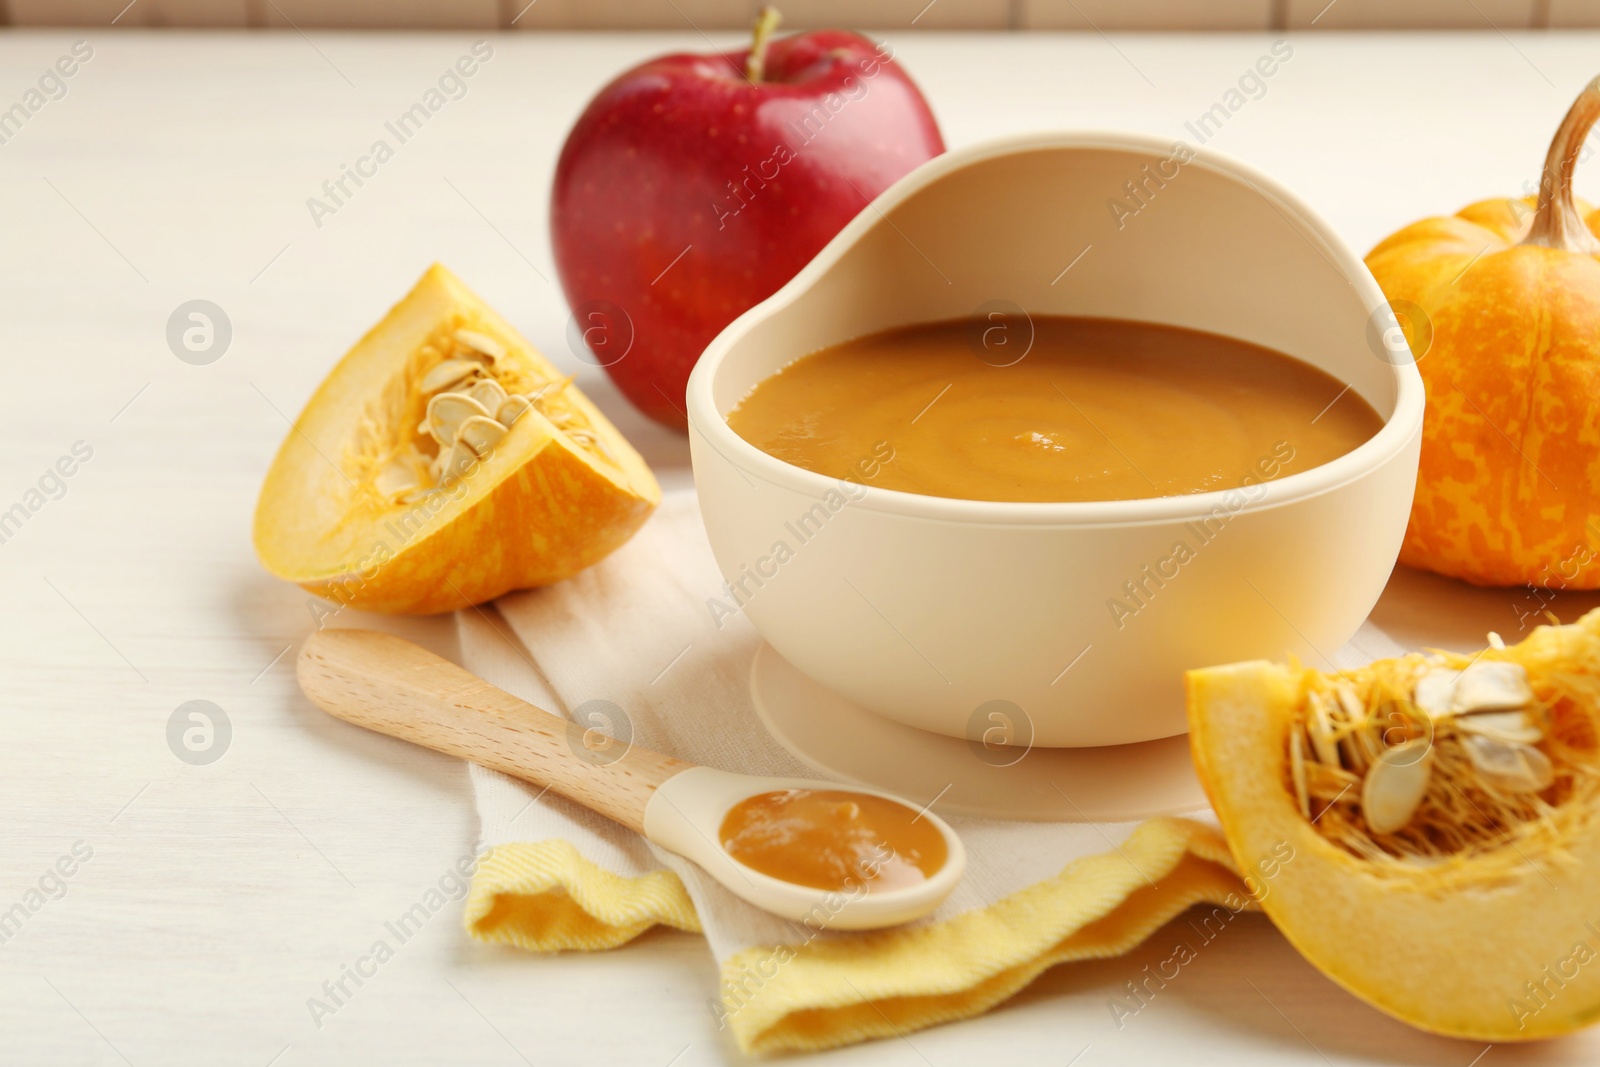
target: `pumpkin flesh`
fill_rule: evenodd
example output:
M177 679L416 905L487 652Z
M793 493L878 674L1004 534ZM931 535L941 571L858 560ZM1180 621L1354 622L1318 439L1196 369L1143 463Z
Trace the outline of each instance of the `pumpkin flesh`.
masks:
M1191 743L1197 768L1241 870L1257 870L1274 857L1273 878L1261 882L1257 896L1270 919L1312 964L1350 992L1407 1023L1439 1034L1497 1042L1563 1034L1600 1018L1600 678L1600 611L1573 625L1540 627L1521 645L1465 657L1412 655L1332 676L1294 666L1257 662L1192 671L1187 677ZM1477 660L1518 664L1526 671L1548 730L1541 747L1557 771L1551 785L1538 795L1501 796L1466 777L1439 773L1452 759L1447 726L1429 737L1436 765L1425 798L1404 830L1389 835L1369 832L1361 789L1323 792L1303 807L1295 781L1293 746L1313 713L1309 696L1342 685L1358 693L1363 706L1400 711L1393 719L1385 713L1379 745L1404 744L1427 718L1400 695L1419 677L1442 666L1458 668Z
M257 552L268 570L340 605L387 612L426 613L463 608L516 589L559 581L600 560L631 537L659 500L659 487L642 459L594 406L509 325L444 268L436 265L334 368L298 417L268 473L257 508L254 535ZM505 394L534 397L482 454L460 454L457 468L440 473L442 447L425 432L430 392L422 387L429 371L450 359L474 359L474 381L494 380ZM462 344L463 335L498 353L493 359Z

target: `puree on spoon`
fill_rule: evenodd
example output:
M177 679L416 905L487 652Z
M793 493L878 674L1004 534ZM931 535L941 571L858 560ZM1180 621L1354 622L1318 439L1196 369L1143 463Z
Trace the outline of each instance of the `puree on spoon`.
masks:
M830 890L848 890L860 887L878 891L909 887L932 877L947 861L947 843L936 825L908 807L885 797L850 791L795 788L757 794L740 801L725 815L718 836L729 856L758 872L795 884Z

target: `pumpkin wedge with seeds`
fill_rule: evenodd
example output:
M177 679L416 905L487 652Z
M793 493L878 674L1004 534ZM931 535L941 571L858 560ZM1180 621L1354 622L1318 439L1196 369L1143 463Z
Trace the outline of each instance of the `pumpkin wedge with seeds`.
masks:
M1294 665L1254 662L1190 671L1186 678L1193 760L1241 870L1273 872L1257 896L1270 919L1313 965L1357 996L1410 1024L1436 1033L1495 1042L1559 1035L1600 1019L1600 615L1600 609L1572 625L1538 627L1523 643L1508 647L1495 636L1478 655L1414 654L1331 675Z
M259 499L254 524L255 548L267 570L339 605L394 613L433 613L480 603L509 591L559 581L599 561L630 538L660 500L659 486L643 460L597 409L506 322L441 265L436 265L337 365L307 403L272 463Z

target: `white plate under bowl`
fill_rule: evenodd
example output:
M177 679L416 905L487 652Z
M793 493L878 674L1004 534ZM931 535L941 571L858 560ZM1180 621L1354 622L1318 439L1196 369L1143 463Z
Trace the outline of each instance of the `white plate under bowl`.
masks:
M819 773L926 802L936 798L939 813L1023 821L1110 822L1189 813L1208 806L1192 765L1187 736L1098 748L1042 748L999 750L920 730L867 712L808 678L764 642L752 665L751 688L757 714L771 735L798 759Z

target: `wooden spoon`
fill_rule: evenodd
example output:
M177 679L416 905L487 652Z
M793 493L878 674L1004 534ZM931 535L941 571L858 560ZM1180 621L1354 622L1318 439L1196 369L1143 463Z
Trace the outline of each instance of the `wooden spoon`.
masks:
M904 923L933 911L949 894L964 870L965 853L955 831L930 811L921 815L942 833L948 850L944 864L922 883L881 890L864 881L857 892L800 885L764 874L732 858L719 843L720 825L730 809L745 798L784 789L839 789L836 784L814 780L736 774L698 766L652 751L602 738L570 721L513 696L456 665L396 636L374 631L333 628L308 636L297 658L297 677L308 698L329 714L364 727L472 761L547 788L640 833L653 842L694 862L736 895L773 914L835 929L868 929ZM884 797L915 810L919 806L881 791L851 786L849 791Z

